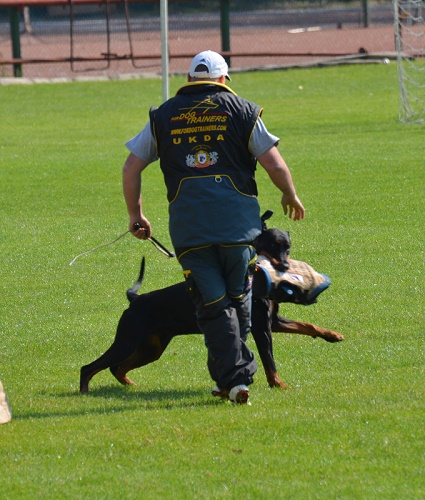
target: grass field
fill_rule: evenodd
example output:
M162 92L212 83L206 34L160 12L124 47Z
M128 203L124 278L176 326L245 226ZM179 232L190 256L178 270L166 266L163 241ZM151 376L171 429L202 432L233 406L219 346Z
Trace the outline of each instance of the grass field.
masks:
M143 80L0 87L1 291L0 375L13 410L13 421L0 427L1 499L42 498L168 498L421 499L425 497L424 242L424 126L404 126L397 121L397 76L394 64L234 75L233 90L265 107L263 118L271 131L282 138L279 148L288 163L307 212L306 220L296 223L282 217L277 190L271 187L262 169L257 176L262 210L274 209L271 225L291 231L294 258L307 261L334 282L313 307L286 305L281 308L287 316L340 331L346 339L337 345L298 336L275 334L274 349L280 376L291 388L287 391L268 388L261 366L251 390L252 407L235 407L212 399L202 336L177 337L159 361L130 375L140 385L123 389L107 371L95 376L88 396L78 394L79 367L95 359L111 344L119 316L126 306L125 291L136 278L141 255L148 257L145 291L171 284L182 278L178 263L161 255L149 244L128 236L69 265L73 256L113 239L127 229L127 216L121 190L121 167L127 154L124 143L144 125L149 107L162 101L159 80ZM157 164L150 166L144 180L145 211L152 224L155 236L169 247L165 193ZM184 80L177 78L171 80L172 94Z

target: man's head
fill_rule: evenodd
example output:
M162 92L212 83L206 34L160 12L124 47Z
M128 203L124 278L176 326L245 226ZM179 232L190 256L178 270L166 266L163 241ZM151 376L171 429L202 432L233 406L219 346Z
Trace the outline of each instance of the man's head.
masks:
M209 51L204 51L196 55L193 59L191 63L188 78L189 76L189 81L216 81L224 84L226 79L231 80L228 74L228 66L224 58L218 53L208 50Z

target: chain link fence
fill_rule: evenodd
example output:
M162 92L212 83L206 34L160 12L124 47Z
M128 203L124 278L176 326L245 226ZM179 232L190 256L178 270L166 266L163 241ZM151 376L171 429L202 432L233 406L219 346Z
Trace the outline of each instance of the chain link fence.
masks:
M370 59L376 57L390 57L394 52L393 10L391 0L374 3L365 0L328 2L324 0L297 1L233 0L226 2L215 0L193 2L169 0L169 33L170 73L186 72L192 55L207 49L227 53L232 70L330 63L335 60ZM124 74L157 73L161 71L160 1L136 1L116 0L82 5L70 0L62 5L37 5L20 9L18 15L20 55L23 76L31 78L47 78L92 75L116 76ZM0 77L13 77L15 65L10 5L0 0ZM223 19L223 2L228 4L228 24Z

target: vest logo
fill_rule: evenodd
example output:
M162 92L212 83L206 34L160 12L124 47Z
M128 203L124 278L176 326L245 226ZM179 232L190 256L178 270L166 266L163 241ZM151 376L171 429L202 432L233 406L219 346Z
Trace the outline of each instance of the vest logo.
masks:
M171 122L181 121L185 122L189 125L203 123L226 122L228 117L224 111L219 111L220 105L208 97L204 100L200 101L193 101L194 103L191 107L179 109L180 113L181 114L171 117Z
M198 139L203 141L208 142L212 140L220 141L224 141L225 139L223 134L217 134L217 136L213 138L208 134L204 134L203 139L196 135L189 136L184 139L190 144L194 144L198 142ZM171 135L175 135L178 133L193 133L195 129L192 128L188 129L180 129L171 131ZM172 141L174 145L178 145L182 143L182 137L173 137ZM189 132L185 131L189 129ZM199 130L195 130L196 133Z
M194 154L188 154L186 157L186 166L193 168L205 168L209 166L214 165L218 160L218 152L208 152L202 149L201 149Z

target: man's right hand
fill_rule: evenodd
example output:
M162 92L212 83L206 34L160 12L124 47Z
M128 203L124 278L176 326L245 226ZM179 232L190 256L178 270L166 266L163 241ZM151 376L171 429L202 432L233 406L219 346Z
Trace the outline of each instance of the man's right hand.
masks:
M152 232L150 222L144 217L140 217L134 220L132 218L130 221L130 231L136 238L144 240L151 238Z

